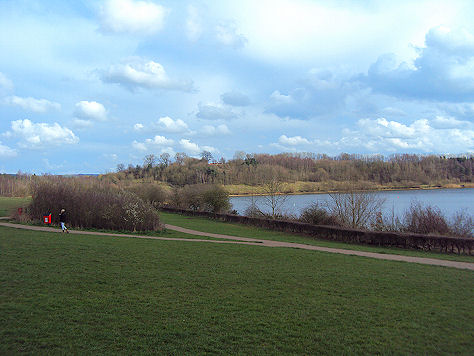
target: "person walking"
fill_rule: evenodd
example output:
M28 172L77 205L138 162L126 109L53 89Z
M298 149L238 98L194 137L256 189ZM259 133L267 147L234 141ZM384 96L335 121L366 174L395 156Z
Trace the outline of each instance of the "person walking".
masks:
M62 232L70 233L69 232L65 224L66 220L66 213L65 209L61 209L59 216L60 221Z

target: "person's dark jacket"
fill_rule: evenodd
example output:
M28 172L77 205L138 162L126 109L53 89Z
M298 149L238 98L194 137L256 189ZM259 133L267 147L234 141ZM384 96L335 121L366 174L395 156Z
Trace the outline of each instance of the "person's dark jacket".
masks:
M66 212L63 212L59 214L59 216L60 222L65 223L66 221Z

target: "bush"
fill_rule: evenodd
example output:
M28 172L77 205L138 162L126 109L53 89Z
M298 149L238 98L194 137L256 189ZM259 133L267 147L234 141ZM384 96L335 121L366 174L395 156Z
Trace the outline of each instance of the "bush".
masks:
M261 211L256 204L255 201L252 200L251 204L246 208L243 215L247 217L267 217L266 214ZM271 214L269 214L270 219L271 218Z
M228 211L231 207L229 199L229 195L220 185L191 185L181 188L177 188L174 193L174 197L173 201L170 205L180 208L193 210L194 211L202 211L216 213L223 213Z
M442 213L438 207L430 206L423 206L419 203L412 203L409 209L405 212L401 230L407 232L411 232L425 234L434 234L451 236L472 238L473 236L474 223L471 216L464 212L457 212L451 220L448 220Z
M453 217L450 226L452 236L473 238L474 224L473 217L466 213L462 211L458 211Z
M317 203L313 203L302 211L300 216L298 220L301 222L307 223L315 225L325 225L340 226L341 224L335 216L331 215L323 208Z
M32 219L42 219L43 215L52 213L53 222L58 222L58 215L61 208L66 209L68 226L78 227L133 231L149 231L156 230L160 227L158 214L151 204L146 203L135 194L93 181L86 181L79 179L55 177L50 177L46 179L40 179L32 184L32 202L27 210Z
M143 183L125 189L132 192L133 192L146 202L150 203L153 207L158 208L163 206L169 198L169 194L170 195L166 189L156 184L150 183Z
M221 213L230 211L231 205L229 199L229 194L225 191L223 187L217 185L213 185L203 192L202 200L204 207L204 211L215 213Z
M450 231L448 224L444 216L438 207L427 206L425 207L418 203L412 203L409 209L405 212L403 222L403 231L424 234L433 234L448 235Z

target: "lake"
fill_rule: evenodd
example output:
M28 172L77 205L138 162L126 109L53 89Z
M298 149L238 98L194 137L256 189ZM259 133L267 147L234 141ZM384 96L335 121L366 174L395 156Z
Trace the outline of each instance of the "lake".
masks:
M390 214L394 212L396 216L402 217L406 209L414 202L418 202L424 205L436 206L448 217L450 217L459 210L463 210L472 216L474 213L474 188L465 188L461 189L445 189L423 190L407 190L375 192L385 199L383 210L383 214ZM328 194L306 194L304 195L288 195L282 207L282 212L299 215L301 211L312 203L317 202L324 204L330 198ZM234 208L238 213L242 215L253 199L259 208L266 212L270 211L269 207L265 207L263 196L230 197L230 201Z

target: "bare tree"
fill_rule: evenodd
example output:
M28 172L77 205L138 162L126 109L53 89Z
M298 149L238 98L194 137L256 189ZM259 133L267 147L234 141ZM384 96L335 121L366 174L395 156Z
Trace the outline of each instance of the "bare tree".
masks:
M378 193L374 192L352 191L347 192L330 194L330 200L328 203L328 209L332 215L336 217L343 225L354 228L364 228L368 227L370 223L376 219L378 213L381 209L386 199L381 198Z
M125 169L125 165L123 163L119 163L118 165L117 163L116 171L119 172L124 171Z
M154 154L150 154L146 156L145 156L144 160L143 165L145 169L150 169L154 167L156 163L156 157Z
M287 195L283 195L282 192L285 184L276 178L274 177L266 182L263 186L263 190L265 194L262 198L263 198L263 205L270 209L272 218L275 218L277 215L282 214L282 208L288 197Z
M175 155L175 162L179 165L183 165L187 157L188 159L188 155L186 153L182 152L177 152Z
M213 156L211 152L205 150L200 153L201 158L208 162L212 161L213 160Z
M160 164L165 167L169 167L168 166L170 163L170 154L166 152L165 152L161 154L159 158Z

